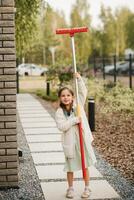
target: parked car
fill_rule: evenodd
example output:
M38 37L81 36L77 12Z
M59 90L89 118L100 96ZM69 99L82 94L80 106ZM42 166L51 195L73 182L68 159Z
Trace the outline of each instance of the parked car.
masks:
M119 74L128 74L129 72L129 62L121 61L123 62L117 62L116 65L116 73ZM104 67L106 68L104 70L106 74L113 75L114 73L114 65L109 65ZM134 63L132 63L132 74L134 74Z
M27 64L23 63L25 64L20 64L17 69L17 70L19 74L19 75L26 76L42 76L46 73L47 69L47 68L40 67L34 64Z
M108 65L106 66L105 66L104 70L105 74L109 74L111 70L115 69L114 68L114 65Z

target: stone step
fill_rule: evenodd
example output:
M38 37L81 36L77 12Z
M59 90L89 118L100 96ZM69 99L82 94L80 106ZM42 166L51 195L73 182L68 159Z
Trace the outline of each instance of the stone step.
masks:
M50 142L57 141L61 141L61 135L56 134L58 135L51 134L48 134L44 135L26 135L26 140L27 138L28 143L35 142Z
M62 147L61 142L53 142L49 143L29 143L29 147L31 152L35 152L50 151L62 151L63 150Z
M45 134L43 135L48 134L61 134L61 132L57 129L59 128L24 128L25 135L26 134Z
M66 172L63 171L64 167L64 165L48 165L50 166L46 165L48 166L36 166L36 168L39 178L40 179L44 181L46 180L59 179L66 179ZM101 178L103 177L99 171L93 166L92 165L89 169L91 179L92 177L97 178L99 178L97 177ZM82 178L82 172L81 170L74 172L74 178Z
M119 195L117 193L109 183L105 180L91 180L90 183L91 195L89 199L99 200L103 199L119 199ZM45 195L45 199L48 200L67 200L67 198L65 196L67 187L67 182L63 182L63 181L61 182L41 182L41 186L43 191ZM84 187L84 185L83 181L74 181L75 196L73 200L81 200L81 195L83 191Z

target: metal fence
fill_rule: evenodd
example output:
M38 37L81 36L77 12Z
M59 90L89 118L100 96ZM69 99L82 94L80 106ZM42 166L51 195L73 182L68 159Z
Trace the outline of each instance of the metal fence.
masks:
M134 57L130 54L127 58L125 57L118 57L114 55L115 56L109 57L94 57L92 61L93 69L93 73L95 77L106 79L110 79L111 80L116 84L117 80L127 80L128 84L128 85L131 89L133 88L133 84L134 80L133 81L134 75Z

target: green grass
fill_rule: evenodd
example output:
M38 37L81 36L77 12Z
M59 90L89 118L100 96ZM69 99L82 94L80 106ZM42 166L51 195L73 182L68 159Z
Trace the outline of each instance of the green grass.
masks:
M50 95L47 95L45 90L41 89L37 89L39 90L36 90L36 95L42 97L40 98L44 99L48 101L52 101L53 102L58 100L57 92L56 91L52 91L51 90Z

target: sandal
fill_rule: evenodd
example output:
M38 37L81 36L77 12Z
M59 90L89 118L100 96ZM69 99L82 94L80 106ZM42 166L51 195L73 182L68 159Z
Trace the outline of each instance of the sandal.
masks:
M73 199L74 197L74 189L73 188L69 188L68 190L67 188L66 198Z
M81 197L81 198L85 199L90 197L89 196L91 195L91 190L88 188L86 188L82 194Z

